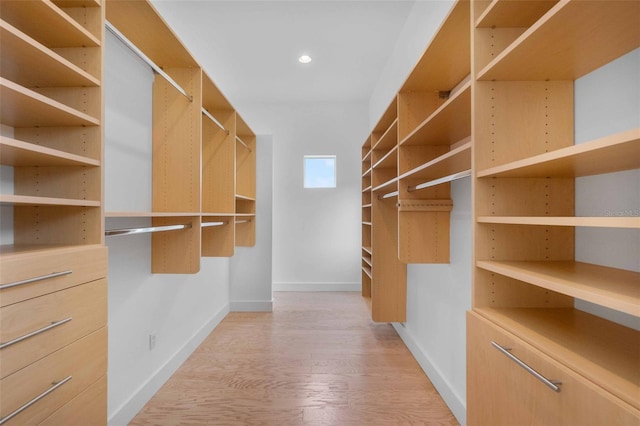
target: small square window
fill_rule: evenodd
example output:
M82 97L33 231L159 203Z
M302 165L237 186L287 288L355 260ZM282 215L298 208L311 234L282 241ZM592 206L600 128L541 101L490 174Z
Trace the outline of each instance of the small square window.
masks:
M304 155L304 188L336 188L336 155Z

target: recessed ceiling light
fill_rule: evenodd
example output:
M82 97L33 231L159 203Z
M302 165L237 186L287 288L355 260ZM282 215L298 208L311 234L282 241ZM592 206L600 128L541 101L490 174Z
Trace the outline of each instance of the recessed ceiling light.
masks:
M303 64L307 64L311 62L312 60L312 58L308 55L301 55L298 59L299 62Z

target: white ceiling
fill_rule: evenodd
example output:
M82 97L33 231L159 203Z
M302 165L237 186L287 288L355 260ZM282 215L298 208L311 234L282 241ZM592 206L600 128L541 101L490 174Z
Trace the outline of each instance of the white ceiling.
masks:
M351 0L226 1L216 0L153 0L153 4L232 103L247 102L291 102L368 101L370 96L412 8L414 1L402 0L371 1ZM297 57L304 53L309 54L314 60L308 65L298 64Z

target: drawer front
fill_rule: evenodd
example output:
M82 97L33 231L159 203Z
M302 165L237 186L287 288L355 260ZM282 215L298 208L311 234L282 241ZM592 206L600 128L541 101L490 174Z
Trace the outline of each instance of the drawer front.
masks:
M620 425L638 425L640 421L640 412L606 391L509 333L499 328L475 313L468 313L467 322L467 419L469 426L480 425L595 425L613 424ZM504 353L492 341L503 348L509 348L507 352L541 375L539 378ZM560 382L558 393L550 388L551 384L546 384L540 378Z
M39 296L98 279L107 277L107 248L102 246L88 246L86 247L71 247L63 249L56 249L0 256L0 306L5 306Z
M45 356L106 325L107 321L107 282L105 278L0 308L0 378L3 378Z
M0 418L4 419L11 416L31 401L36 401L6 421L3 425L30 425L39 423L77 396L107 373L107 331L105 327L69 345L1 380L0 381Z
M104 376L75 398L54 413L38 425L41 426L52 426L71 425L94 426L105 426L107 423L107 377Z

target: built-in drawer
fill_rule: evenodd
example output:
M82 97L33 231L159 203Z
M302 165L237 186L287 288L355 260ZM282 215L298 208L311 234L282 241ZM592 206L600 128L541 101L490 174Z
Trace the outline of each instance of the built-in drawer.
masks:
M467 317L467 422L469 426L486 425L583 425L640 425L640 412L623 401L510 333L505 331L476 313L470 312Z
M20 251L8 253L4 252L0 253L0 306L5 306L25 300L105 277L107 276L107 248L103 246L94 245L90 246L78 246L50 249Z
M99 330L0 380L0 418L4 426L13 425L32 425L40 422L62 407L107 373L107 327Z
M43 426L81 425L84 426L103 426L107 424L107 376L103 377L65 405L55 412L41 423L38 425Z
M105 278L62 290L0 308L0 378L5 377L41 358L106 325L107 321L107 282Z

